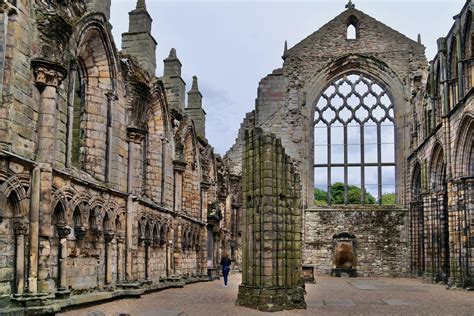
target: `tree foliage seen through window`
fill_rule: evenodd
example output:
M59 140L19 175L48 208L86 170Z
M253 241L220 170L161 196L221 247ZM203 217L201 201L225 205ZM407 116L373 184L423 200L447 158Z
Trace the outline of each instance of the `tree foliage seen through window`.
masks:
M330 188L331 196L331 204L344 204L344 183L337 182L332 184ZM361 188L352 185L348 185L347 190L348 204L360 204L361 196ZM316 188L314 190L315 205L327 205L326 195L326 191ZM376 204L376 199L369 193L365 191L365 204Z

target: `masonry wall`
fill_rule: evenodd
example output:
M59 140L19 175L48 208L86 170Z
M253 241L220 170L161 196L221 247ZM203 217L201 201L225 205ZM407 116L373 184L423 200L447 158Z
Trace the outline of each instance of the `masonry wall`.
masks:
M306 236L303 251L303 265L308 266L313 266L316 274L330 274L334 266L336 241L333 237L341 233L348 233L355 236L356 269L358 276L406 276L408 264L408 244L407 211L398 209L376 209L371 210L363 209L358 210L354 208L309 210L305 212L305 226L304 235Z
M26 292L33 296L44 313L52 313L77 302L69 296L91 295L92 300L123 295L131 285L136 293L208 279L207 269L215 269L225 242L226 228L219 217L209 221L207 209L214 201L227 199L226 191L217 187L226 185L226 179L219 178L216 170L220 169L212 147L205 139L197 137L193 121L182 112L170 111L166 100L169 92L161 80L155 76L156 69L144 69L141 53L155 56L154 45L149 46L146 52L135 49L118 52L110 32L108 18L110 2L83 1L41 2L17 1L16 6L3 2L0 6L0 67L2 77L0 111L0 250L0 312L29 312L21 302ZM147 30L142 30L138 39L128 32L126 47L145 40L153 44L154 40ZM215 231L215 247L211 262L207 263L207 230ZM140 0L133 15L148 15L145 4ZM76 77L81 79L80 101L74 91ZM79 164L73 163L72 150L78 145ZM176 180L184 172L184 185L178 188ZM83 106L80 111L74 111L75 101ZM184 204L186 213L176 207ZM201 160L206 160L206 168L201 167ZM227 205L220 203L222 211Z

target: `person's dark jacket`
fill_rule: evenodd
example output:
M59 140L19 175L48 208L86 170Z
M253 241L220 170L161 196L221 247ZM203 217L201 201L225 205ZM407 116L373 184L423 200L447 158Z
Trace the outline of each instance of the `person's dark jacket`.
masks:
M230 269L231 261L229 258L222 258L220 264L221 265L223 270L228 270Z

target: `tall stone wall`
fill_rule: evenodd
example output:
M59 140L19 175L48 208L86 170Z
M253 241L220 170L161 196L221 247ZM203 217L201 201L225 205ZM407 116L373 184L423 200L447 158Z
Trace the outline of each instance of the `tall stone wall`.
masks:
M29 306L34 305L35 313L53 313L64 307L77 304L85 293L91 301L110 298L132 293L139 295L149 290L183 285L188 282L208 280L208 270L217 271L221 250L229 247L226 236L230 230L220 214L230 213L231 203L226 204L228 179L222 179L217 170L225 169L209 143L197 134L193 118L183 112L168 106L167 97L174 93L184 97L184 80L179 76L181 64L174 53L173 64L181 84L171 87L155 76L155 42L150 33L151 19L144 0L140 0L132 12L129 32L124 35L124 51L118 52L110 31L108 16L110 1L19 1L0 1L0 74L3 81L0 86L0 249L0 313L30 313ZM207 232L212 236L213 248L207 248ZM209 209L215 205L219 211L212 215ZM201 94L195 84L195 93Z
M273 311L306 307L301 280L302 215L299 177L289 157L285 152L280 140L270 134L265 134L259 128L246 132L246 143L244 160L243 189L244 210L242 216L242 284L239 288L237 304L254 308L264 311Z

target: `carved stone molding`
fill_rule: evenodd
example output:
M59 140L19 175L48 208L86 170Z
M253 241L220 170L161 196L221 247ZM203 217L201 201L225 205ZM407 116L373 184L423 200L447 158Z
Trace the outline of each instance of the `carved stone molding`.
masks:
M175 172L182 173L184 172L187 164L185 161L178 160L174 160L173 163L173 167Z
M136 128L132 127L128 127L127 130L127 139L129 142L133 142L138 144L142 144L144 137L145 139L146 131Z
M28 223L21 221L16 221L13 223L13 227L15 235L27 235L28 233Z
M51 63L46 61L40 60L33 60L32 63L34 71L36 84L39 86L49 86L58 87L62 81L65 77L67 72L65 68L59 65Z
M114 239L115 235L115 232L111 230L105 230L104 232L104 236L105 242L109 243L110 242Z
M79 226L74 228L74 233L77 241L78 240L83 240L87 231L87 228L83 226Z
M116 239L118 243L124 243L126 239L126 235L125 232L118 232L116 235Z
M58 236L60 239L66 238L71 232L71 228L68 226L57 226L57 230Z

